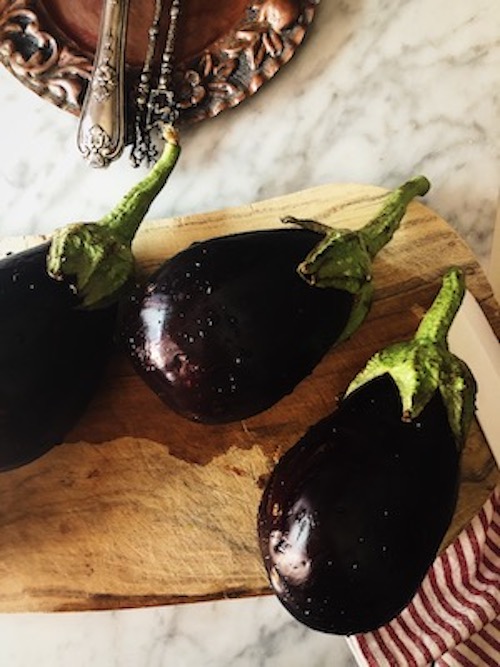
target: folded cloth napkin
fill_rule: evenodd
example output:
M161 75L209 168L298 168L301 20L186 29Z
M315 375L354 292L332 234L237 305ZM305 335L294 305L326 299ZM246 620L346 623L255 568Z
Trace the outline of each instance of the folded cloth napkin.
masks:
M391 622L375 631L351 636L347 641L358 663L363 667L421 667L432 665L443 667L500 666L500 484L479 512L455 540L435 561L411 603Z

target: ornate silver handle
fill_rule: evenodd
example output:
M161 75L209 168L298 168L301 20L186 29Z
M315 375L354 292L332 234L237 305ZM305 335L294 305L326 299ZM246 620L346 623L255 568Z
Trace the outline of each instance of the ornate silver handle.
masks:
M122 153L125 142L124 78L126 34L129 0L104 0L101 18L100 31L94 62L93 74L88 86L80 118L77 137L77 145L84 158L92 167L105 167Z
M164 8L164 0L155 0L155 10L152 24L148 32L148 46L145 59L137 88L134 130L134 136L132 142L131 159L133 166L137 167L144 161L148 164L153 164L158 158L160 154L154 140L154 134L162 135L161 129L165 124L174 125L178 118L178 110L172 85L174 49L178 28L181 0L171 0L169 12L169 20L165 43L162 54L158 80L155 87L152 87L153 62L156 51L161 19Z

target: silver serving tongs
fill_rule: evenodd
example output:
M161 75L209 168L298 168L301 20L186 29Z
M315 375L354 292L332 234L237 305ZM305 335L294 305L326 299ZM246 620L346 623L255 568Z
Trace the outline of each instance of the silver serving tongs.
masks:
M155 9L153 21L149 31L148 47L137 90L134 129L134 133L130 158L133 165L137 167L142 163L150 164L155 162L159 154L156 142L157 137L161 136L161 130L165 124L174 125L178 118L178 108L174 98L172 83L174 47L180 9L180 0L172 0L169 13L169 24L164 49L162 54L157 86L152 88L153 65L154 57L156 52L161 18L164 4L163 0L155 0Z
M93 167L105 167L122 153L125 143L124 73L125 67L125 53L129 0L104 0L101 18L99 38L94 61L92 78L89 83L81 112L77 137L77 145L85 160Z

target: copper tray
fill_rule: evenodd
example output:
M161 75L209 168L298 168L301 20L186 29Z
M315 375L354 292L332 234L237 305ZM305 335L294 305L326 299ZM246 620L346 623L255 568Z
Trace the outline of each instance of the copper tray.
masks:
M181 123L191 123L215 116L226 108L235 106L255 92L289 60L303 39L314 15L318 0L184 0L180 33L177 48L177 71L174 85L181 107ZM57 106L78 116L90 76L99 27L102 0L0 0L0 61L25 85ZM146 49L147 33L153 14L154 0L131 0L127 47L127 106L130 110L136 82Z

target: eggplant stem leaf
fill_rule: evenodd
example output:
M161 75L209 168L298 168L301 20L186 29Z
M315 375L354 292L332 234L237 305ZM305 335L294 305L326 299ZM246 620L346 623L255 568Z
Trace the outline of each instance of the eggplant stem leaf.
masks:
M436 298L424 317L414 337L409 341L392 344L374 355L367 363L364 369L353 379L346 392L346 396L358 389L375 378L388 374L396 384L401 398L402 412L402 419L409 421L417 418L436 392L440 391L448 416L448 420L458 446L461 447L466 437L474 411L476 391L476 383L470 370L464 362L449 351L447 341L447 334L463 298L465 288L463 272L457 268L450 268L444 276L442 286Z
M54 232L47 257L47 270L50 276L59 280L67 280L79 297L83 308L97 308L105 306L118 298L122 290L134 273L134 261L131 246L134 237L155 198L162 189L175 166L180 153L177 132L167 125L164 129L165 144L162 155L153 167L123 198L111 211L98 222L87 223L83 222L70 224Z

